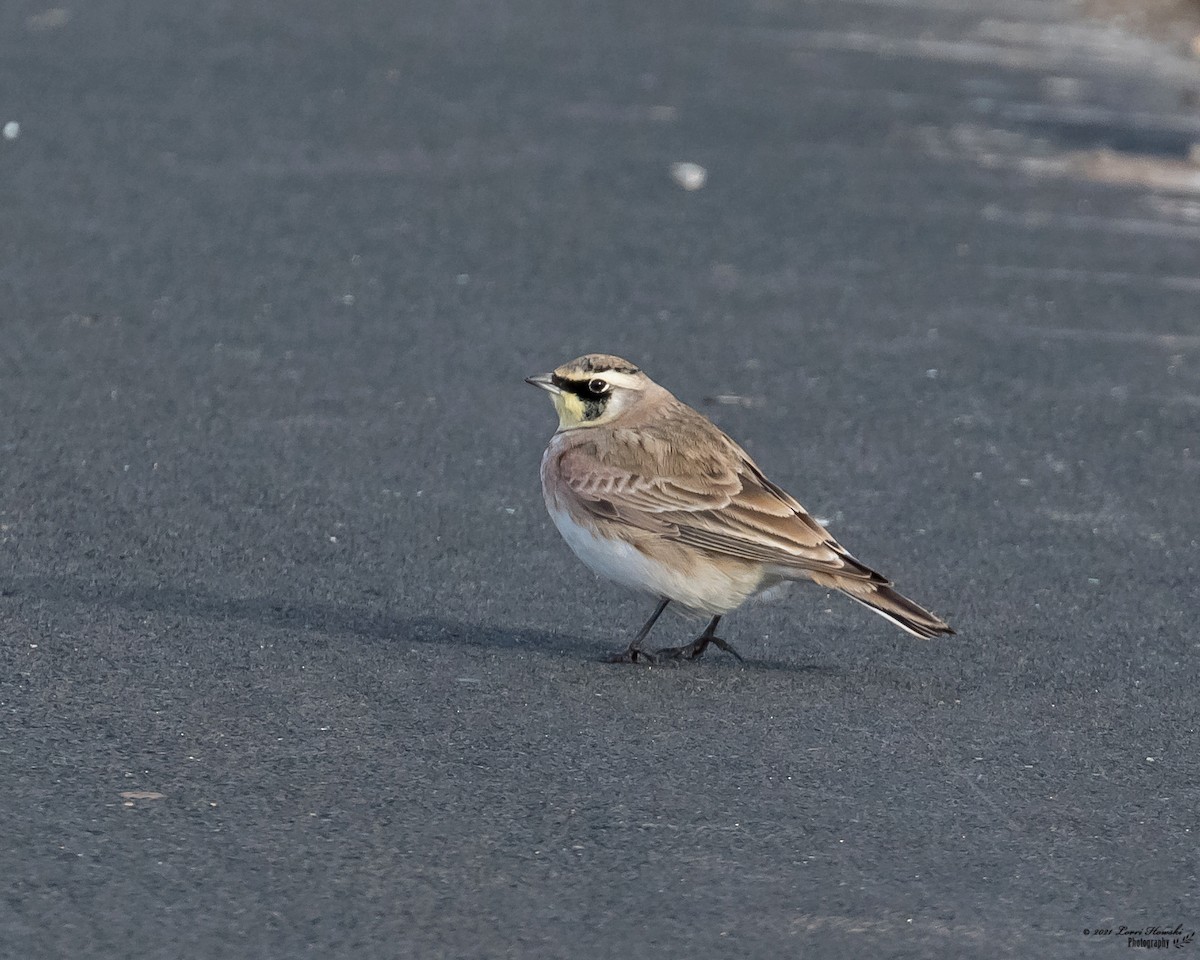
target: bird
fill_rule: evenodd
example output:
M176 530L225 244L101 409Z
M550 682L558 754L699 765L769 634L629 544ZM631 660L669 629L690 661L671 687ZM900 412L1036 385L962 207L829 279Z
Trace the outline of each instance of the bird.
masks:
M945 621L894 589L892 582L854 558L798 501L769 479L746 451L701 413L682 402L631 362L609 354L587 354L525 381L550 393L560 422L541 460L540 475L545 503L554 525L578 558L595 573L657 600L657 607L624 650L607 658L612 663L650 663L697 660L711 644L742 662L742 656L716 632L722 618L751 598L790 582L807 580L850 597L913 636L928 639L955 633ZM688 644L651 650L644 644L656 621L672 602L689 614L710 617L703 632Z

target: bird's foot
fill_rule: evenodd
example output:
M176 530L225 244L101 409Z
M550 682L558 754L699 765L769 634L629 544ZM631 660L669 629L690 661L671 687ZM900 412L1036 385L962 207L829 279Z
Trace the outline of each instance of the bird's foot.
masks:
M701 636L690 643L679 647L664 648L656 651L656 656L666 659L683 660L695 660L700 658L706 650L709 644L713 644L723 651L730 654L740 662L744 662L740 654L724 639L714 636Z
M653 664L659 662L656 654L638 647L632 646L624 650L605 657L604 661L610 663L632 663Z

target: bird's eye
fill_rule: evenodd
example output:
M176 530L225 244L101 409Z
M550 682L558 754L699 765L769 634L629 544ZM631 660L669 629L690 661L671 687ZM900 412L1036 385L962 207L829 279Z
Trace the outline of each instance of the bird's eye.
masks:
M605 394L611 389L611 385L605 380L601 378L593 378L588 383L588 389L590 393L597 396Z

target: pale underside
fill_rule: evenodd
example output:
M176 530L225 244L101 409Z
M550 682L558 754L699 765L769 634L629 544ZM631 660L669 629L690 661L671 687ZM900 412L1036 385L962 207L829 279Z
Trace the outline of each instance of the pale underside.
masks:
M547 506L556 526L580 559L594 571L628 587L671 599L694 611L712 614L727 613L755 594L788 580L809 579L823 585L865 595L888 581L855 560L791 496L769 481L741 448L707 420L669 395L652 420L626 426L562 431L554 437L543 458L542 477Z

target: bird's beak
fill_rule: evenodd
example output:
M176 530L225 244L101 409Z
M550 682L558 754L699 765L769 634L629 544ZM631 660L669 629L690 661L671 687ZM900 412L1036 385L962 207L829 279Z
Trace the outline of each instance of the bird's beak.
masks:
M551 374L543 374L525 378L525 382L538 387L554 394L558 394L562 392L553 382Z

